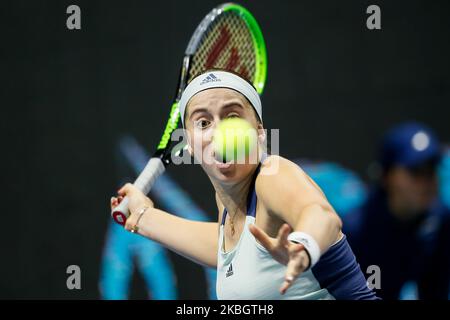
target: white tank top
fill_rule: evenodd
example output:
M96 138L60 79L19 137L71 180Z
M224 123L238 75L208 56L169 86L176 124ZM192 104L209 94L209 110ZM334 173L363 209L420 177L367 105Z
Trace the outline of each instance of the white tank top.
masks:
M230 252L224 252L224 223L226 216L226 209L224 211L222 224L220 226L218 246L217 280L216 287L218 299L233 300L253 300L310 299L310 300L329 299L335 299L326 289L321 287L311 270L305 272L298 277L284 295L280 294L279 290L284 280L286 270L286 266L281 264L274 260L270 254L255 238L249 230L249 225L255 223L256 205L257 200L253 180L253 184L249 191L249 197L247 205L247 214L244 227L239 240L235 247ZM259 171L259 166L254 176L256 177Z

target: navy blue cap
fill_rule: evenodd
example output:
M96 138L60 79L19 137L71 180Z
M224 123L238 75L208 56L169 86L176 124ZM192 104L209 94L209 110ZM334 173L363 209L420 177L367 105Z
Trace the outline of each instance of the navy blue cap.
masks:
M385 168L395 165L399 165L412 168L419 166L429 161L439 161L441 153L440 143L436 135L429 127L417 122L405 122L390 129L385 136L382 142L381 148L380 159L381 165Z

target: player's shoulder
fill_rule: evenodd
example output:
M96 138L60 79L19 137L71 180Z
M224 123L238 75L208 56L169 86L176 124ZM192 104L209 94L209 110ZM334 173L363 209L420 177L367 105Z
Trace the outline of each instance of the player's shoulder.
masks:
M293 190L297 186L316 186L310 177L295 163L285 158L278 155L269 155L261 164L260 171L255 182L255 186L257 194L261 193L262 194L269 192L271 194L279 192L277 191L289 192L289 190Z
M277 155L270 155L264 159L261 164L260 172L256 180L256 184L263 184L268 183L272 184L285 183L289 181L305 182L309 182L310 178L302 169L299 165L281 156Z
M300 173L304 173L302 169L301 169L299 165L281 156L277 155L270 155L265 158L261 163L260 176L267 177L275 177L278 175L282 175L288 173L295 172Z

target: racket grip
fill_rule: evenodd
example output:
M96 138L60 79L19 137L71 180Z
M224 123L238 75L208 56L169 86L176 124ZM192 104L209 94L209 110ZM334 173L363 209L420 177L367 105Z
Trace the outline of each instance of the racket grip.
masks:
M134 183L135 186L147 195L151 189L155 182L158 177L164 173L165 167L162 161L159 157L152 157L149 161L144 169ZM129 200L126 196L117 207L112 210L111 215L115 222L119 224L124 225L126 221L129 216L128 204Z
M126 198L123 198L120 204L114 208L111 214L114 221L119 224L124 225L126 221L129 216L128 204L129 200L128 197L124 197Z

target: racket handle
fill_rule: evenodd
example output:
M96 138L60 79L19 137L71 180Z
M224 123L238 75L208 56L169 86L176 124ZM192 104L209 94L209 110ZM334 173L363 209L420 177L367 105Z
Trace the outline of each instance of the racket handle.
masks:
M111 214L114 221L119 224L124 225L129 215L128 204L129 200L128 197L124 197L126 198L123 198L120 204L112 210Z
M155 182L158 177L164 173L165 167L162 161L159 157L152 157L149 161L144 169L136 180L133 184L145 194L148 194ZM124 225L126 221L129 216L128 204L129 200L126 196L117 207L113 209L111 215L115 222L119 224Z

